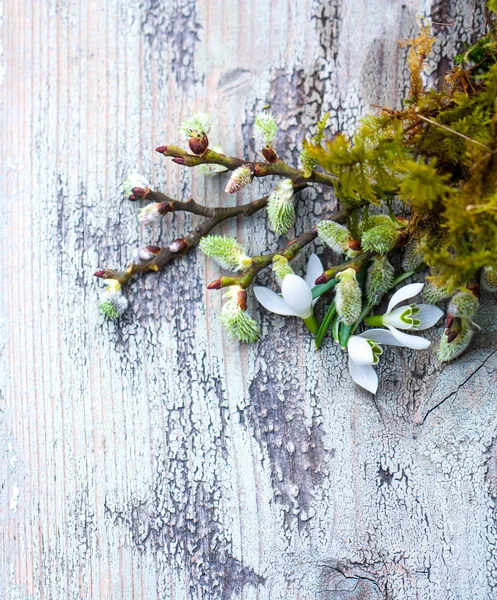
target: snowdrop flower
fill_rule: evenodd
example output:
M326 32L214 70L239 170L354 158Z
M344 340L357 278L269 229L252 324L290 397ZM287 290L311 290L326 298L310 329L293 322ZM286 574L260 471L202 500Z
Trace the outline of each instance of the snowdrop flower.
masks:
M308 262L306 276L305 280L297 275L291 273L286 275L283 280L281 286L281 295L276 294L275 292L267 288L260 286L254 287L254 292L257 299L266 309L273 313L285 316L296 316L302 319L310 331L315 334L319 327L317 320L313 312L313 308L317 299L313 300L311 291L315 280L323 271L323 266L316 254L312 254Z
M349 356L349 371L351 376L355 383L374 394L376 393L378 385L378 377L376 372L373 367L378 364L380 356L383 352L380 344L396 346L404 345L396 339L393 334L386 330L382 329L371 329L360 334L351 336L348 341L347 348Z
M392 297L388 305L387 311L384 315L369 317L364 320L369 324L373 326L384 325L401 345L413 349L423 349L428 347L432 343L428 340L403 333L398 329L413 330L419 331L427 329L435 325L443 314L443 311L437 307L429 304L413 304L406 306L395 308L400 302L415 296L420 293L424 286L422 283L413 283L405 286L397 291Z

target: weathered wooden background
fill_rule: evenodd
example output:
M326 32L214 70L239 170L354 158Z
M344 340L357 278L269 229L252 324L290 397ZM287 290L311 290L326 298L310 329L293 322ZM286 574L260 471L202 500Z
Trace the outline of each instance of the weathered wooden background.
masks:
M438 40L430 80L440 80L455 50L483 30L483 0L105 0L4 0L0 30L2 45L1 127L2 205L1 233L0 502L1 547L0 596L10 600L121 599L480 600L497 598L497 445L495 440L497 340L495 298L487 298L479 320L483 328L470 352L455 364L439 368L433 350L388 352L380 370L381 386L376 398L351 384L344 354L329 343L317 354L301 323L258 312L265 338L251 348L228 342L218 320L222 294L206 291L204 283L219 276L216 266L195 254L160 273L136 280L128 291L132 307L120 324L106 323L97 310L98 284L91 275L96 268L124 266L138 242L170 241L192 225L190 216L167 218L161 230L140 230L136 207L118 191L125 174L138 167L164 192L181 199L190 194L211 205L247 201L272 187L268 179L235 198L224 195L223 184L167 163L153 150L157 145L178 142L178 123L196 108L212 113L211 143L220 142L228 153L253 156L252 127L255 113L268 102L281 125L277 146L285 158L297 158L299 139L320 114L330 109L332 129L350 131L371 103L399 105L408 87L404 53L395 43L415 33L417 12L433 17ZM249 223L224 223L221 232L239 235L253 252L274 250L278 242L265 232L265 216L260 214ZM332 206L332 199L316 190L300 200L298 233Z

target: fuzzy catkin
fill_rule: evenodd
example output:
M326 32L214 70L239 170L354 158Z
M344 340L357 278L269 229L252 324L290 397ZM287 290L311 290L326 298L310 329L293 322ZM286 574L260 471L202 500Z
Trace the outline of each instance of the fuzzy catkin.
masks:
M342 322L347 325L351 325L357 321L360 315L362 307L362 293L356 278L356 274L354 269L350 268L337 275L340 280L335 289L336 290L335 301L337 313L340 317Z
M374 258L370 267L368 268L365 288L367 300L375 305L379 304L383 296L391 287L394 277L394 269L386 256L380 256Z
M444 332L441 339L437 356L440 362L449 362L460 356L469 346L474 333L471 327L471 325L468 319L461 319L461 330L457 337L449 343L447 334Z

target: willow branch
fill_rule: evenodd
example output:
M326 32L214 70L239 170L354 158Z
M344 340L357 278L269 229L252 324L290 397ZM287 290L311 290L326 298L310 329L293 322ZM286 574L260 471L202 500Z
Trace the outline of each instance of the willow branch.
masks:
M175 163L188 167L192 167L204 164L215 164L223 166L231 171L245 165L249 167L253 173L255 177L262 177L278 175L291 179L296 184L310 182L331 186L337 182L337 178L329 174L323 173L313 170L308 178L304 177L304 171L291 167L279 159L272 163L247 161L239 158L227 156L208 149L204 155L200 156L191 154L179 147L170 145L157 148L157 151L168 157L172 157Z
M167 202L171 209L167 212L188 212L193 214L208 217L183 238L176 240L168 247L161 248L155 256L149 260L131 264L124 270L105 269L96 273L97 276L106 279L115 279L123 286L135 275L152 271L159 271L176 258L183 255L191 249L198 245L202 237L206 236L212 229L225 220L239 216L250 217L267 205L269 196L265 196L252 202L243 205L231 207L219 207L211 208L199 204L192 198L185 202L175 200L159 192L149 190L145 198L160 202ZM293 186L296 192L303 190L307 185L303 183Z
M222 277L208 285L209 289L218 289L232 285L238 285L245 289L249 287L253 280L258 274L262 270L271 265L275 256L282 256L289 261L293 259L301 250L313 241L318 235L315 227L289 242L288 247L284 250L280 250L269 254L252 257L252 264L244 273L238 276L234 276ZM332 214L328 219L340 223L344 223L350 211L347 207Z

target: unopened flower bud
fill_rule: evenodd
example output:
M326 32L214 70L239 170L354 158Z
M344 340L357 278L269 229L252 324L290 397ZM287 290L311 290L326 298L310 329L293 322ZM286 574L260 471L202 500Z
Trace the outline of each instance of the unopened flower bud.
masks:
M378 256L373 259L367 273L367 277L365 286L366 296L369 302L373 303L375 305L379 304L383 296L391 287L394 277L394 269L386 256Z
M174 240L173 241L169 246L169 250L173 253L180 253L184 251L188 248L188 244L183 238L179 238Z
M448 362L458 357L468 348L474 333L469 319L465 319L455 318L450 328L445 330L442 336L438 353L438 359L442 362Z
M289 263L288 259L281 255L275 255L273 258L273 263L272 268L278 280L282 282L285 276L289 274L293 274L294 272Z
M385 215L376 215L369 218L368 227L362 234L361 239L362 248L367 251L373 251L382 254L386 254L395 247L399 238L399 227L392 219Z
M295 218L294 193L293 184L290 179L285 179L279 183L269 197L267 207L267 211L272 230L278 235L286 234L290 227L294 224Z
M351 250L350 245L354 240L353 240L347 227L333 221L323 220L317 224L316 228L319 238L324 245L331 248L335 252L339 254L346 253Z
M98 305L100 312L110 319L117 319L124 313L128 306L128 302L121 292L121 284L116 280L110 279L112 280L103 280L108 285L100 297Z
M156 246L147 246L145 247L140 247L135 250L134 255L140 262L144 262L148 261L152 259L159 253L161 249Z
M209 119L208 114L199 112L193 114L192 117L182 122L180 128L180 133L185 140L189 142L189 146L192 152L197 155L201 155L205 153L208 148L208 141L207 134L210 128Z
M240 289L237 294L237 298L236 300L239 307L244 311L247 309L247 293L245 289Z
M167 202L162 202L160 203L152 203L139 210L138 215L138 219L140 223L146 226L151 226L160 222L163 216L169 212L170 212L171 208L170 204Z
M348 248L353 251L356 252L358 252L362 250L362 247L360 241L356 240L350 240L348 243Z
M277 161L278 159L277 155L273 148L269 147L264 147L261 151L262 154L265 159L268 163L272 163Z
M212 290L217 290L222 288L222 282L220 277L219 279L215 280L207 285L207 289Z
M94 276L99 278L103 278L105 273L105 270L97 270L94 274Z
M423 290L423 297L424 301L430 304L436 304L445 300L449 298L452 293L447 285L436 285L430 281L426 283L426 284Z
M258 339L260 332L257 322L246 313L246 291L240 286L237 285L228 287L224 297L226 300L221 312L221 320L227 329L229 338L235 338L243 342L254 342Z
M448 307L448 313L455 317L466 318L470 318L474 316L478 310L479 306L479 299L470 291L463 290L458 292L452 297Z
M248 185L250 184L253 178L253 173L249 165L244 165L234 170L225 188L225 192L230 194L239 192Z
M145 196L146 191L154 189L150 184L146 178L142 175L138 173L131 173L124 181L122 186L125 194L128 198L132 195L142 197L134 191L136 190L143 190Z
M215 235L210 235L201 239L199 246L200 250L207 256L216 261L222 268L236 270L246 270L252 264L252 260L246 253L244 249L237 240L233 238Z
M228 170L227 167L220 165L212 163L205 164L199 165L199 170L206 176L214 176L220 173ZM224 155L224 151L222 147L217 145L211 146L211 151Z
M489 266L487 266L482 269L481 278L481 285L483 289L491 293L497 292L497 268Z
M160 146L156 148L156 152L161 153L163 153L167 151L168 147L166 146Z
M133 189L132 187L132 193L135 197L144 198L150 190L149 188L134 187Z
M337 312L340 317L342 322L347 325L351 325L357 321L360 315L362 307L362 296L360 288L356 278L356 272L354 268L349 268L335 275L340 280L335 289L336 293L335 297L335 301Z
M187 163L186 162L185 158L181 157L174 157L173 159L172 157L172 162L173 162L182 166L183 166Z
M127 198L131 201L136 201L137 199L137 197L133 194L132 194Z

